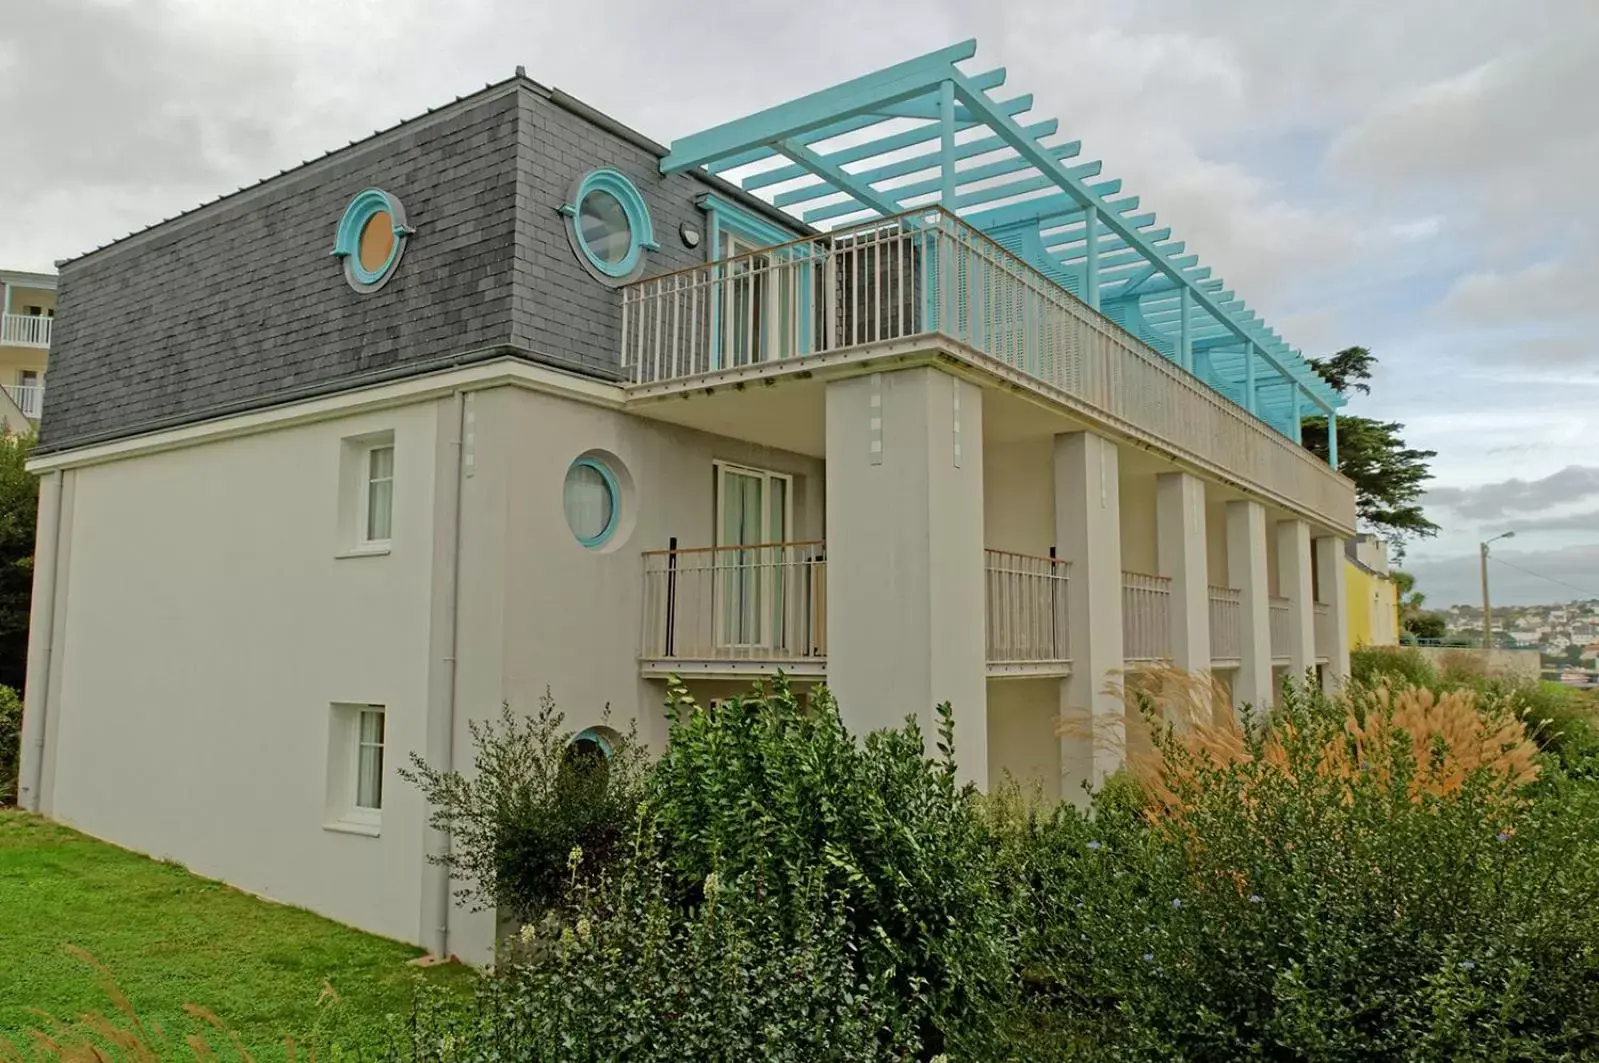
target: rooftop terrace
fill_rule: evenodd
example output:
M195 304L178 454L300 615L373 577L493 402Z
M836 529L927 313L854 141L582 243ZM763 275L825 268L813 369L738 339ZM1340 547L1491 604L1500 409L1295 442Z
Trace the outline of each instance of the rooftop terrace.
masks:
M960 66L975 57L976 41L967 41L674 141L660 165L664 174L700 169L733 182L810 227L833 230L936 206L983 233L1041 274L1281 434L1297 441L1304 418L1325 415L1332 424L1336 465L1336 411L1344 401L1307 363L1305 359L1203 265L1118 179L1103 177L1103 163L1080 160L1081 142L1060 139L1058 120L1031 116L1032 95L993 95L1007 80L1003 68L969 73Z

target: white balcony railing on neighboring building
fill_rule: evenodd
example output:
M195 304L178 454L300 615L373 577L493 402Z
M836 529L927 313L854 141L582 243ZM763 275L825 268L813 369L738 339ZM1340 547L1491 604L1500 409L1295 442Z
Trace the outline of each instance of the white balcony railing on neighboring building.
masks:
M824 543L818 541L649 551L644 554L644 603L642 659L666 666L676 663L690 670L709 662L809 662L820 668L826 657L826 568Z
M18 315L17 314L0 314L0 346L50 347L53 317L42 315Z
M7 385L2 388L24 416L34 420L38 420L42 412L44 385Z
M1155 660L1171 658L1171 582L1169 578L1130 572L1123 572L1123 620L1124 636L1123 657L1128 660Z
M985 551L987 654L989 665L1001 669L1037 671L1037 666L1064 665L1070 662L1067 620L1070 564L1059 559L989 549Z
M1211 655L1213 661L1236 661L1240 659L1242 649L1240 620L1241 610L1241 593L1237 589L1212 586L1208 588Z
M1333 657L1339 635L1333 623L1330 604L1316 601L1313 605L1313 625L1316 658L1323 660L1329 660Z
M1269 635L1272 658L1278 661L1290 659L1291 630L1291 622L1290 611L1293 605L1289 599L1272 595L1269 599Z
M623 287L621 362L632 384L645 388L872 345L941 335L996 364L996 371L1024 376L1052 393L1053 397L1140 440L1160 445L1187 459L1261 487L1291 505L1352 528L1354 519L1354 487L1315 456L1125 331L983 233L940 209L927 209L635 282Z

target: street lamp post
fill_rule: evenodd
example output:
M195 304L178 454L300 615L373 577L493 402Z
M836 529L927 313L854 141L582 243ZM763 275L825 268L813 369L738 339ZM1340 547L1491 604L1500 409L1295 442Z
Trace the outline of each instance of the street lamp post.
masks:
M1480 543L1480 557L1483 604L1483 648L1489 651L1492 647L1492 630L1488 570L1489 545L1495 541L1514 537L1514 531L1508 531Z

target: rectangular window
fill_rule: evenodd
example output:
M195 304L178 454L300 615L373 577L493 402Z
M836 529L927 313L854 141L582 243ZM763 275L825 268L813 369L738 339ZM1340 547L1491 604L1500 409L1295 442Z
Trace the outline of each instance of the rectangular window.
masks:
M356 751L356 791L354 807L361 810L376 811L382 808L382 792L384 749L384 713L381 709L368 708L359 712Z
M333 703L330 712L325 825L329 830L373 836L380 834L384 789L386 729L386 708L383 704Z
M367 545L389 543L392 532L394 461L394 449L391 443L368 448L365 466L365 510L363 543Z

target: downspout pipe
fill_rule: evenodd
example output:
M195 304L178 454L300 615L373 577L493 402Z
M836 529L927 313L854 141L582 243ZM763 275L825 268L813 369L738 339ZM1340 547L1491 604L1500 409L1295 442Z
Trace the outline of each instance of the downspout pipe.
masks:
M430 640L433 657L428 698L426 736L428 762L440 771L453 771L456 715L461 518L461 496L465 472L466 394L456 389L439 421L445 443L437 451L436 482L439 488L435 528L434 625ZM451 879L445 861L451 853L451 834L425 825L425 856L423 868L424 925L430 954L440 961L450 958Z
M34 576L32 592L24 708L21 739L21 757L18 802L23 811L38 813L42 810L42 785L49 727L51 677L63 482L65 472L59 470L44 474L40 481Z

